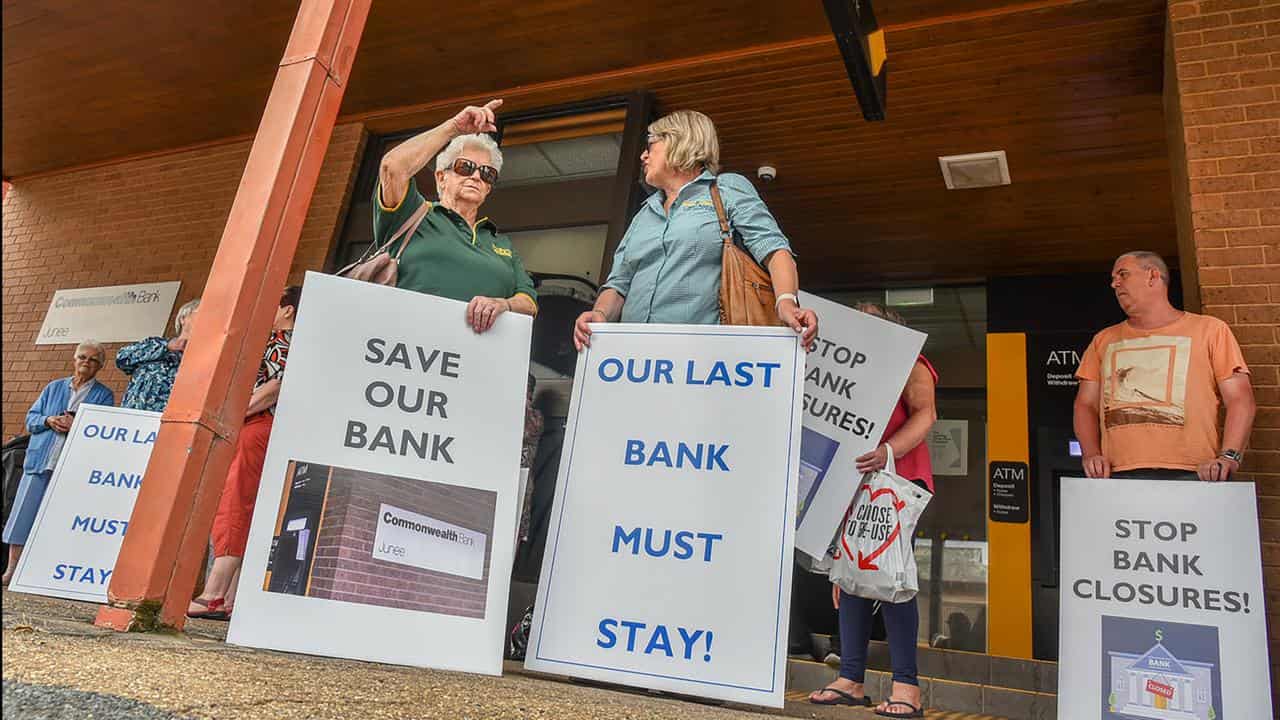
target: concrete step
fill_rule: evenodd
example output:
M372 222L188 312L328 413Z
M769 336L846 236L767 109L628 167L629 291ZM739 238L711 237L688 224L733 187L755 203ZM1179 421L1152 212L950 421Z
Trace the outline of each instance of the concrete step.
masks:
M943 717L934 712L979 713L1017 720L1056 720L1057 663L1005 658L981 654L920 647L918 658L920 687L925 706L932 709L929 717ZM805 695L832 682L838 675L836 668L806 659L789 658L787 680L787 692ZM866 680L869 695L877 701L886 697L891 686L887 645L881 642L873 642L870 650Z

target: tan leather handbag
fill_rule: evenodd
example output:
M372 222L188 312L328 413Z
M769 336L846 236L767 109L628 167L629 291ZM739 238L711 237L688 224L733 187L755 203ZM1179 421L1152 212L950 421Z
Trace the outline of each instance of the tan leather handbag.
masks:
M417 229L431 208L430 202L424 202L391 237L387 242L380 246L372 245L360 259L346 266L337 272L337 276L394 287L397 285L399 261ZM404 241L394 256L390 255L390 249L403 235Z
M713 181L710 192L720 225L722 244L722 272L719 303L720 324L724 325L781 326L776 309L776 295L768 272L745 250L736 245L717 184Z

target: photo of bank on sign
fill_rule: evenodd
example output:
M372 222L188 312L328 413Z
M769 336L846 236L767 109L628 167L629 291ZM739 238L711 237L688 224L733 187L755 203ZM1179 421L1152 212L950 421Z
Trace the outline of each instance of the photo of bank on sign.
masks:
M1223 716L1221 702L1220 653L1217 629L1213 627L1104 616L1102 620L1104 687L1109 689L1104 716L1123 718L1151 718L1155 720L1221 720Z
M785 328L609 324L594 326L591 346L579 354L568 423L526 660L530 670L775 707L782 707L798 472L803 355L795 332Z
M94 405L82 405L78 410L9 587L13 591L104 603L113 570L160 425L161 413Z
M289 476L278 516L263 591L474 618L485 617L489 562L489 538L493 529L496 494L490 491L296 461L289 463Z

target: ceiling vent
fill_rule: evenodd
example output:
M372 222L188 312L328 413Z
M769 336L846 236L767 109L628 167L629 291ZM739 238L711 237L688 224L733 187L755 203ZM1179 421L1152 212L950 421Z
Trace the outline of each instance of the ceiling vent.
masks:
M938 158L944 180L948 189L968 189L1001 186L1011 184L1005 150L949 156L943 156Z
M934 290L931 286L927 288L890 288L885 290L885 306L894 307L925 306L934 304Z

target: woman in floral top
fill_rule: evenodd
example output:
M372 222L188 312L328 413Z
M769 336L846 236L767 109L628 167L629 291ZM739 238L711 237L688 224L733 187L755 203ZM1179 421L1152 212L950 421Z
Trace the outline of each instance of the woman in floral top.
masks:
M176 336L168 341L162 337L150 337L119 349L115 362L118 368L127 375L132 376L126 389L121 407L158 412L163 412L167 404L180 363L191 332L195 314L201 301L197 298L181 306L174 321Z
M203 591L189 606L188 617L229 619L242 562L274 417L274 409L279 392L301 293L301 286L289 286L284 292L274 320L272 334L267 345L245 416L245 422L237 438L236 451L223 488L212 531L214 562Z

